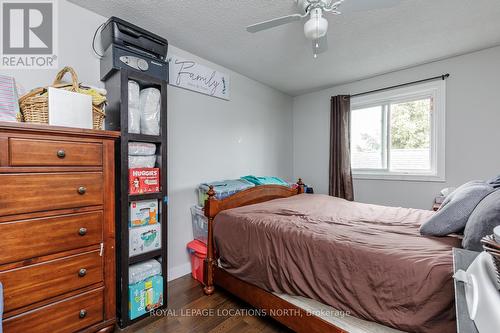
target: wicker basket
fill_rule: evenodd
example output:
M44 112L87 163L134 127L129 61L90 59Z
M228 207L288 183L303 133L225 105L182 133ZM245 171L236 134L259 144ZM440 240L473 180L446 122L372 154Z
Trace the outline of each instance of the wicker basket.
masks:
M19 103L21 112L21 121L32 123L48 124L49 120L48 95L48 88L37 88L24 95L19 99ZM63 89L74 92L85 93L85 90L79 87L77 74L72 67L64 67L57 75L51 87ZM97 106L92 102L93 120L93 129L102 129L105 114L103 110L105 105L105 100ZM72 77L71 86L61 81L66 73L70 73Z

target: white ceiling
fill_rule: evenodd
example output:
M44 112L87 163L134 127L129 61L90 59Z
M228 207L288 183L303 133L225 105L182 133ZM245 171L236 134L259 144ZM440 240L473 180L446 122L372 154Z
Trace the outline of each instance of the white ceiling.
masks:
M245 32L246 25L297 12L294 0L76 0L69 0L104 16L117 16L167 38L171 44L271 86L291 95L297 95L323 87L349 82L411 66L500 44L500 0L402 0L397 7L361 12L353 12L338 16L329 15L329 50L314 60L310 43L304 37L302 24L297 22L255 34ZM377 0L345 0L352 2Z

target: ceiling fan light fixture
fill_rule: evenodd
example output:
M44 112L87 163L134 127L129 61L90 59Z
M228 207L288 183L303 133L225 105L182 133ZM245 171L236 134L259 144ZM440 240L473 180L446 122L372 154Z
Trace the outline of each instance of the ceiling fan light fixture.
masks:
M322 10L319 8L317 8L312 11L310 15L310 19L304 24L304 33L306 37L311 40L318 39L326 35L328 28L328 21L322 15Z
M327 19L322 14L341 15L340 6L347 0L294 0L300 13L291 14L258 23L253 25L247 26L247 31L251 33L255 33L260 31L269 29L308 18L304 25L304 33L306 38L310 39L314 58L328 50L328 40L327 31L329 25ZM380 8L387 8L395 6L402 0L351 0L350 2L356 2L358 10L370 10Z

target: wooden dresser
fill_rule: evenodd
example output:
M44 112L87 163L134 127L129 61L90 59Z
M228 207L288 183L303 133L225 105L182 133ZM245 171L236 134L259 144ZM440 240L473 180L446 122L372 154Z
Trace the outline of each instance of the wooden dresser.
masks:
M4 333L20 333L113 332L115 324L115 220L114 197L114 144L119 134L115 132L74 129L48 126L0 122L0 280L4 287L4 314L3 325Z

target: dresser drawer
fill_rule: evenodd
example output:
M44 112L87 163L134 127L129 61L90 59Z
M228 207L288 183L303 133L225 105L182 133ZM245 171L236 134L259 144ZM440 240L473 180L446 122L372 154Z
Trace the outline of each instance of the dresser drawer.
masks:
M103 321L103 289L97 289L41 308L4 320L4 333L49 333L73 333L92 325Z
M81 143L65 141L39 140L31 139L9 138L9 158L11 166L102 166L102 144L94 143Z
M11 250L7 251L0 251L0 265L3 264L79 248L101 243L103 240L102 236L103 230L103 211L64 215L62 216L39 218L10 222L0 223L0 235L2 235L2 247Z
M103 269L102 258L97 249L96 251L72 256L10 270L0 272L0 281L2 281L4 290L4 311L6 312L78 289L90 285L103 281Z
M0 182L1 186L0 195L0 215L8 215L50 210L98 205L103 205L103 177L102 173L97 172L95 173L57 173L35 174L4 174L0 175Z

